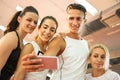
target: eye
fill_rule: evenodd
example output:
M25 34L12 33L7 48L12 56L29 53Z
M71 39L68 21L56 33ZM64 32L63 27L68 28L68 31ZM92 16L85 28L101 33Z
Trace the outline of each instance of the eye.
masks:
M97 58L99 56L95 55L93 57Z
M81 21L81 17L79 17L75 19L78 21Z
M48 27L48 25L44 24L42 25L44 29L47 29Z
M31 22L32 20L31 19L27 19L27 21Z
M101 58L104 59L105 59L105 55L102 55Z
M33 23L37 25L37 21L33 21L35 22Z
M45 29L47 29L47 27L45 26L42 27Z
M69 20L73 20L75 18L71 17L70 16Z
M49 30L53 31L51 32L55 32L57 30L53 28Z

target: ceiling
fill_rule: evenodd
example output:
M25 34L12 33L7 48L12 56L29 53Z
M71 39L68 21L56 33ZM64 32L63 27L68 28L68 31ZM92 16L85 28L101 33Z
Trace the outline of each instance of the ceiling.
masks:
M114 5L120 3L120 0L87 0L87 1L95 7L98 11L98 13L94 16L93 16L89 13L87 13L87 23L85 24L88 24L99 18L100 18L99 22L101 22L104 26L98 30L93 30L91 29L92 33L91 31L90 34L85 35L84 38L87 39L91 46L92 45L98 43L102 43L104 44L109 48L111 53L115 53L110 55L113 55L110 57L113 57L120 56L120 25L115 25L116 26L112 28L107 24L111 23L109 24L113 23L116 24L115 22L117 21L117 24L119 23L120 23L120 18L118 17L113 18L111 22L111 20L108 20L109 18L111 19L110 15L111 16L115 16L113 12L115 12L116 9ZM0 25L6 26L6 25L11 18L11 14L12 16L16 11L16 6L19 5L24 8L26 6L31 5L35 7L39 11L40 19L44 17L44 16L51 15L53 16L58 20L59 24L58 32L66 32L67 30L66 13L65 11L67 6L69 3L76 2L75 0L0 0L0 11L1 9L0 18ZM35 30L32 34L27 36L24 40L31 41L36 34L37 34L37 30ZM91 28L95 29L95 27L100 28L98 27L97 23L91 26L97 25L97 26ZM120 5L118 5L117 8L120 8ZM107 22L103 21L106 20L107 18L107 20ZM107 23L108 21L110 23ZM102 16L102 20L101 18Z

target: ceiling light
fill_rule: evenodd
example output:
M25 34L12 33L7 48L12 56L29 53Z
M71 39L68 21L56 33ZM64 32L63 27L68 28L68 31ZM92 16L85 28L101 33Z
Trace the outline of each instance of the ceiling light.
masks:
M22 11L24 9L19 5L17 5L16 10L18 11Z
M40 24L41 20L39 18L37 25L38 27Z
M7 30L5 29L7 28L2 25L0 25L0 29L3 31Z
M94 16L97 12L98 12L96 8L91 5L90 3L85 0L76 0L76 1L84 6L85 6L85 7L90 14Z

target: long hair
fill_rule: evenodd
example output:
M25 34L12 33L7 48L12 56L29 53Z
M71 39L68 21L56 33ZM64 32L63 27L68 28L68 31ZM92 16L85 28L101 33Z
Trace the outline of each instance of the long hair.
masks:
M16 30L19 25L18 19L17 21L18 16L22 17L28 12L32 12L37 14L38 15L39 15L37 10L33 7L32 6L28 6L26 7L25 7L23 11L20 11L16 12L10 21L7 26L7 28L4 32L4 35L9 32L14 31Z
M108 48L104 45L102 44L96 44L92 46L90 50L90 57L92 53L95 48L100 48L104 50L106 54L105 57L105 61L103 67L106 71L109 67L110 57L110 56Z

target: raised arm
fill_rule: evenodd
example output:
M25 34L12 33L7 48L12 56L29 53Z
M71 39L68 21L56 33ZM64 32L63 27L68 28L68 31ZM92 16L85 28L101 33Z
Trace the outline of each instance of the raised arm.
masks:
M49 43L48 48L44 54L46 56L55 56L59 55L64 51L65 47L65 42L62 36L58 36L56 37L53 39L51 39L53 40Z
M27 55L23 57L22 58L22 64L24 68L24 70L32 72L35 71L39 71L43 68L40 67L45 65L41 64L42 60L36 56L35 57L32 53L31 55ZM65 42L63 38L61 37L57 37L53 39L50 43L47 50L44 54L44 56L56 56L61 54L65 48ZM29 57L29 59L33 58L35 59L29 60L25 60L28 59ZM35 65L30 65L33 64Z

